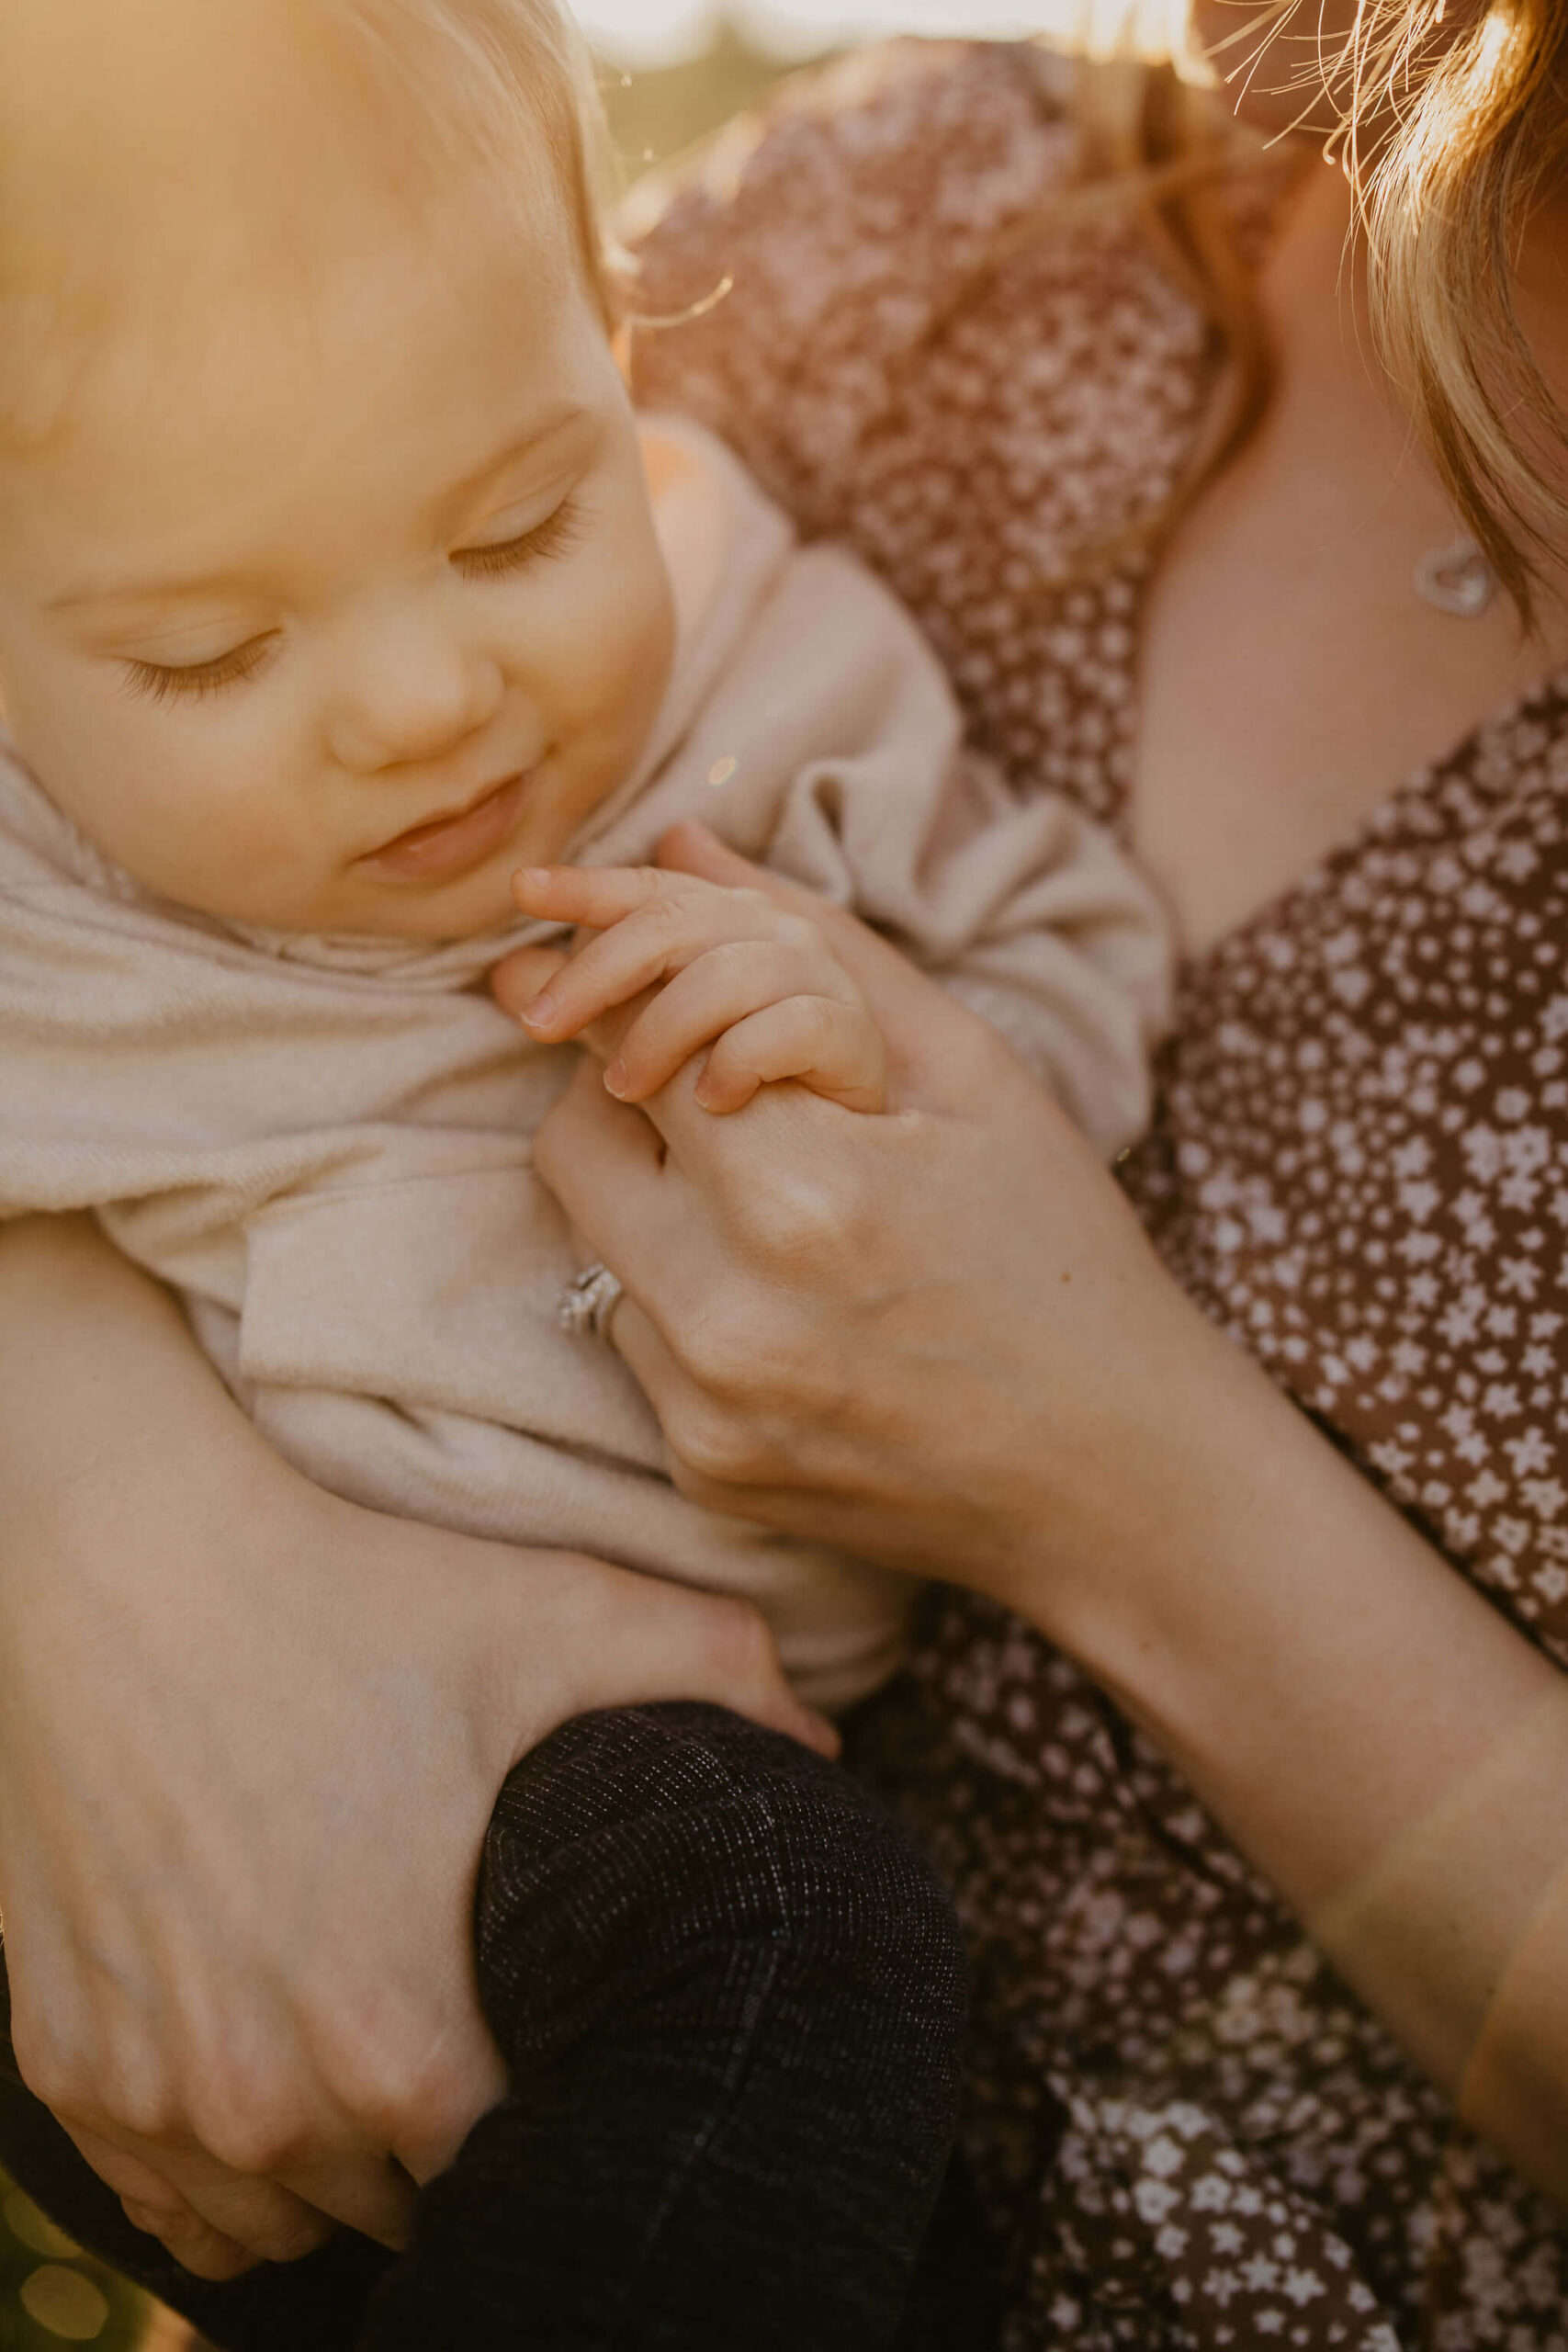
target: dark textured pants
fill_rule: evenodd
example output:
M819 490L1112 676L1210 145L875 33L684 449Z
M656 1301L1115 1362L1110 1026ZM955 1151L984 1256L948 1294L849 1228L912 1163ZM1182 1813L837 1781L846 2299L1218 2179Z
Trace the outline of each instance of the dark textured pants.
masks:
M792 1743L713 1708L678 1704L600 1714L569 1724L507 1780L487 1838L476 1913L480 1998L510 2070L511 2096L472 2132L454 2168L420 2197L412 2246L400 2259L346 2232L307 2260L219 2286L196 2280L134 2228L47 2114L15 2081L0 2015L0 2161L61 2225L234 2352L878 2352L879 2347L971 2346L985 2339L963 2221L932 2223L953 2134L964 2011L963 1951L948 1902L921 1862L852 1779Z

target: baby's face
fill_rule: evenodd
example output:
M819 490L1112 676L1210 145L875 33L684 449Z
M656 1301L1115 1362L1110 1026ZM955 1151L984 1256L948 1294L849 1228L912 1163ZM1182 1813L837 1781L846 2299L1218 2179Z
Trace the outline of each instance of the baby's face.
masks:
M437 221L368 195L321 232L321 247L292 286L228 285L216 300L153 303L107 340L54 431L0 464L0 692L18 748L47 792L100 849L161 897L264 927L435 940L475 934L508 920L513 869L552 860L637 760L660 702L672 657L673 614L626 393L564 225L476 200Z

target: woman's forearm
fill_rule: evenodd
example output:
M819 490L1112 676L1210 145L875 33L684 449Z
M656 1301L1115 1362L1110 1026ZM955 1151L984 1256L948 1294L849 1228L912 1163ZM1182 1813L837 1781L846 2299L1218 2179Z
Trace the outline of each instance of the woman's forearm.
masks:
M127 1262L87 1219L49 1216L0 1227L0 1521L14 1537L0 1551L0 1571L22 1576L38 1554L21 1534L90 1518L96 1532L134 1508L134 1498L145 1486L155 1488L166 1514L173 1483L235 1495L237 1480L283 1472L207 1364L182 1316L164 1292Z
M266 1446L201 1357L177 1308L84 1225L63 1220L0 1229L0 1882L17 2052L27 2082L70 2127L110 2185L150 2211L149 2176L169 2199L157 2232L189 2267L230 2276L241 2251L288 2260L316 2241L327 2215L391 2245L402 2242L414 2180L443 2171L505 2081L474 1995L470 1945L474 1871L498 1788L516 1758L574 1713L679 1697L714 1700L808 1740L825 1736L786 1689L771 1645L742 1605L572 1556L513 1549L375 1514L320 1493Z
M1147 1499L1126 1519L1124 1541L1158 1563L1158 1575L1110 1570L1069 1638L1084 1665L1146 1730L1302 1917L1320 1947L1475 2127L1562 2206L1568 2199L1568 1678L1499 1614L1229 1345L1216 1337L1168 1395L1157 1476L1137 1483Z

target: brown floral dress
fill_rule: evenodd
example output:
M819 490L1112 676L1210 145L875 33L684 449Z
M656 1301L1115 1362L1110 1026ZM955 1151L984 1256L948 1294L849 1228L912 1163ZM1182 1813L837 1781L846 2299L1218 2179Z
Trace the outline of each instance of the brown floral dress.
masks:
M1376 2352L1568 2352L1568 2226L1469 2133L1335 1977L1161 1758L1042 1639L988 1607L955 1595L934 1606L897 1740L898 1800L958 1891L977 1966L977 2016L968 2143L988 2200L1020 2248L1009 2349L1292 2346ZM1476 1585L1568 1666L1568 678L1508 711L1392 793L1359 837L1185 974L1156 1130L1126 1178L1173 1272ZM1060 228L991 268L987 256L1077 164L1063 67L1032 48L900 44L809 84L678 186L647 239L643 307L673 314L733 277L729 297L699 319L638 339L640 398L695 413L726 434L811 532L844 538L879 568L923 623L964 696L975 733L1024 792L1054 784L1114 820L1126 793L1145 571L1134 561L1097 587L1068 584L1075 554L1164 498L1201 418L1214 365L1203 325L1133 222Z

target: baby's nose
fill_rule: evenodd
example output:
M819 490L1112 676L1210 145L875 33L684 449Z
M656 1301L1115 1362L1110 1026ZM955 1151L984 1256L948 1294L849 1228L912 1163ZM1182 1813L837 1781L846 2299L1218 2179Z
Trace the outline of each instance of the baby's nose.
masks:
M363 647L338 678L329 727L332 752L342 766L370 775L390 766L432 761L485 726L500 708L505 685L500 665L484 650L429 633L382 633Z

